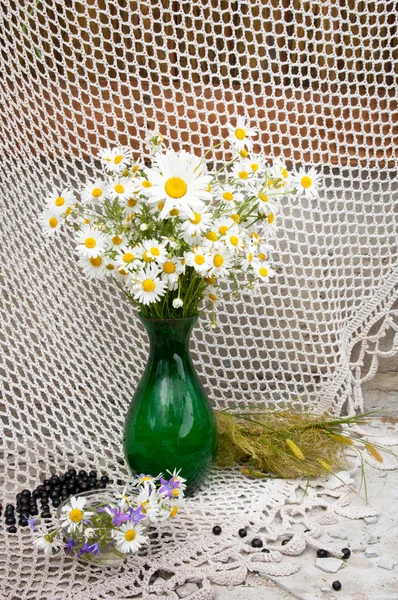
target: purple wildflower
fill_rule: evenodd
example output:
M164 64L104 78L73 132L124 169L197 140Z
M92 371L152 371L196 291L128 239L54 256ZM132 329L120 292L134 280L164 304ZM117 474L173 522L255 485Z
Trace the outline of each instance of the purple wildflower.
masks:
M72 549L76 544L72 537L70 538L66 544L65 547L66 552L69 554L71 553Z
M95 555L99 554L99 544L100 543L96 542L90 545L88 542L85 542L78 552L77 556L80 557L83 553L89 554L91 553Z
M173 477L169 480L161 478L161 486L159 489L159 494L166 493L169 499L175 498L179 496L179 492L178 488L180 484L180 479Z
M97 511L98 513L102 513L106 512L106 508L101 506L99 507L98 507Z
M133 520L135 524L137 524L143 519L145 519L145 514L142 513L142 506L140 506L136 509L130 508L129 511L129 520Z
M38 531L38 530L36 526L36 517L31 517L27 519L27 522L29 526L32 531Z
M120 506L118 506L115 508L111 506L106 507L106 511L111 517L113 514L112 521L110 522L118 527L120 527L122 523L126 522L126 521L130 520L130 515L122 510Z

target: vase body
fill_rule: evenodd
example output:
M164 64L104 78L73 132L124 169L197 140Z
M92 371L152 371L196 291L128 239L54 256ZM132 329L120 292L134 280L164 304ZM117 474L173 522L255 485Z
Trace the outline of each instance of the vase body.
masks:
M189 349L189 337L198 317L170 320L140 318L149 336L150 350L147 364L128 411L124 432L124 449L127 462L133 473L157 476L160 472L167 476L167 471L181 470L180 475L187 479L187 494L193 494L205 477L215 457L217 449L217 428L215 418L204 389L195 371Z

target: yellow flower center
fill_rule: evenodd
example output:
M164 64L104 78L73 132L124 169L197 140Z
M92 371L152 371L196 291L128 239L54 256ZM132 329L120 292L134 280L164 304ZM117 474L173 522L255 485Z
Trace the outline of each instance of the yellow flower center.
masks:
M119 268L119 273L124 276L128 275L128 271L124 270L123 268Z
M97 198L101 196L103 192L100 188L97 187L92 190L92 196Z
M160 212L162 210L164 206L164 202L162 201L159 202L157 207Z
M240 221L240 215L238 214L235 214L231 215L231 218L234 222L239 223Z
M123 159L123 155L117 155L114 159L114 164L119 164Z
M250 252L247 256L248 263L249 261L250 263L253 259L253 254Z
M307 175L306 175L301 178L301 184L305 189L310 188L313 182L311 177Z
M143 187L148 189L152 187L152 186L151 182L147 180L143 180L142 183L142 185Z
M102 261L101 257L97 257L95 258L91 257L90 260L90 264L95 267L97 267L101 266L102 262Z
M178 511L178 507L176 506L174 506L170 513L170 518L174 518L176 515Z
M194 219L190 219L190 222L193 224L199 224L201 222L202 218L200 214L196 212L194 212Z
M131 542L132 541L136 538L136 534L135 530L131 529L125 532L125 539L127 542Z
M172 177L166 181L165 186L165 190L168 195L173 198L181 198L186 194L187 190L187 186L184 180L178 177Z
M224 225L219 227L219 232L221 236L225 235L228 230L228 226Z
M246 133L244 129L243 128L239 128L235 130L235 135L238 140L242 140L245 139L246 135Z
M246 158L248 155L249 154L246 148L245 148L241 150L240 151L239 153L242 158Z
M137 200L133 198L129 198L127 202L127 203L129 207L133 207L137 204Z
M52 542L53 544L53 537L52 539L51 535L47 534L43 536L45 541L51 544Z
M213 275L210 277L205 279L205 282L209 285L215 285L216 281L216 279L214 275Z
M227 191L223 193L223 199L227 201L232 201L233 199L233 195L232 193Z
M253 232L251 232L250 235L250 237L254 239L258 242L260 241L260 237L257 233Z
M213 242L217 241L218 239L218 235L214 232L210 231L212 232L208 232L205 237L209 240Z
M284 167L281 167L281 173L284 178L287 178L288 176L288 172L286 168L286 167L282 166Z
M203 265L205 261L205 259L203 255L199 254L197 254L194 259L196 264L201 265Z
M120 194L124 193L125 189L123 185L119 183L117 184L116 184L114 188L117 193Z
M260 200L264 202L268 202L269 199L268 196L263 193L260 193L258 197L259 197Z
M72 211L72 207L68 207L65 212L65 215L68 216Z
M120 245L122 242L122 238L121 238L117 235L112 238L112 243L115 245Z
M247 179L249 175L247 171L241 171L239 172L238 173L238 177L242 179Z
M58 207L63 206L64 202L65 204L65 199L62 197L57 197L55 201L56 206Z
M259 252L258 257L260 260L265 260L266 258L265 254L261 253L260 254Z
M142 287L145 292L151 292L155 290L156 285L154 281L150 279L143 280Z
M78 523L82 521L83 517L83 511L77 508L76 508L72 510L71 511L69 515L70 520L74 522L74 523Z
M179 210L176 208L175 208L170 211L170 216L178 216L179 214Z
M230 238L230 242L233 246L237 246L239 244L239 240L237 236L231 236Z
M144 251L143 255L142 257L144 261L150 263L148 262L153 262L154 259L150 256L148 256L148 251Z
M262 277L266 277L268 275L268 271L265 267L261 267L259 270L259 272Z
M160 250L156 247L151 247L150 251L153 256L159 256L160 254Z
M179 492L177 488L174 488L172 491L172 496L177 497L179 494Z
M210 293L209 292L208 296L210 300L215 301L217 300L217 298L214 294Z
M166 262L163 266L163 271L167 274L171 274L175 272L175 266L173 262Z
M251 166L251 170L254 172L256 172L258 170L259 166L257 163L253 163L249 166Z
M96 246L96 242L95 238L91 237L90 237L86 239L84 243L85 246L90 249L94 248Z
M134 256L133 254L128 252L123 255L123 261L128 264L132 262L134 260Z
M214 257L213 262L215 267L220 267L222 266L224 262L224 258L219 254L216 254Z
M106 269L109 270L114 270L114 265L110 263L111 264L106 265Z
M132 170L133 173L136 173L139 169L139 165L134 165L133 169Z
M58 224L58 219L55 217L51 217L48 222L49 226L52 228L56 228L56 227Z
M268 179L267 184L269 189L273 187L274 185L274 181L272 179Z
M268 223L271 224L273 223L275 218L274 213L271 212L268 216L267 219L268 217Z
M208 192L210 192L212 188L209 184L206 190Z

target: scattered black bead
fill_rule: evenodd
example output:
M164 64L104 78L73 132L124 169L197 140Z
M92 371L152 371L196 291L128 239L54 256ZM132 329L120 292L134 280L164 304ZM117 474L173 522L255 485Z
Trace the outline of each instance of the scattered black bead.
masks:
M16 498L17 500L21 498L21 493L17 493L16 496Z
M333 590L337 591L341 590L342 586L341 582L337 580L333 582L332 585Z
M80 470L78 474L80 478L82 478L86 476L87 476L87 472L84 470Z
M81 486L80 486L82 491L85 492L83 491L88 491L89 487L88 483L84 482L82 482Z
M77 494L81 492L81 490L80 486L76 486L75 491L74 493Z
M261 539L257 538L254 538L251 543L252 547L257 548L261 548L263 547L263 543Z
M45 511L50 509L50 505L47 503L42 503L41 507L43 511Z
M16 533L17 531L17 529L15 525L13 525L9 527L8 526L7 531L10 533Z
M90 478L89 484L92 489L94 489L97 485L98 482L97 479L92 478L91 480Z
M213 527L212 531L214 535L220 535L222 531L221 527L217 525Z
M5 508L6 512L7 510L11 510L14 511L14 505L10 504L7 504Z
M328 556L328 552L326 550L322 549L318 549L317 552L317 557L322 558L326 558Z
M241 538L243 538L247 536L247 532L246 529L242 528L243 529L239 529L238 533Z
M59 477L57 475L53 475L50 479L50 484L54 487L58 486L59 484Z
M290 541L290 539L284 539L281 544L283 546L289 543Z
M77 472L75 468L71 468L66 472L70 475L74 477L77 475Z
M48 502L48 496L47 494L43 494L40 499L42 504Z
M14 508L10 509L6 509L5 512L5 516L10 515L14 515L15 513L15 512Z
M90 470L89 476L90 478L95 479L97 478L97 472L93 470L91 472Z
M66 480L65 475L61 475L59 478L59 482L62 486L64 484Z
M69 498L69 494L67 493L62 493L61 496L61 500L63 501Z
M6 516L5 523L7 525L13 525L17 522L16 521L15 517L11 516L7 517Z
M103 475L102 477L101 475L101 482L108 483L109 483L109 477L107 475Z
M48 484L44 486L44 491L48 493L50 493L52 489L52 486L49 484Z
M54 490L52 490L50 494L50 498L53 500L57 498L59 498L60 493L60 489L58 492L55 488Z
M31 507L27 506L23 506L20 511L20 515L29 515L31 510Z
M30 498L31 494L30 490L26 489L24 489L21 493L21 497L25 497Z
M46 511L41 513L41 517L45 519L47 518L51 518L51 513Z
M106 483L103 481L101 481L98 485L99 489L105 489L106 487Z
M342 557L343 559L347 559L351 556L351 552L349 548L343 548L341 551L343 556Z
M263 548L261 551L261 552L266 553L270 553L270 550L266 548Z
M22 497L20 501L21 506L28 505L29 503L29 498L25 497Z
M65 474L65 480L67 480L67 481L72 479L73 477L74 476L70 473L68 472L66 473Z
M19 525L22 527L26 527L28 524L28 522L26 518L22 517L19 521Z
M50 480L48 479L44 479L42 483L43 487L44 487L50 484Z
M57 498L53 500L53 505L56 509L61 504L61 500L58 498Z
M35 516L39 514L38 508L36 507L32 507L30 511L30 514L33 516Z

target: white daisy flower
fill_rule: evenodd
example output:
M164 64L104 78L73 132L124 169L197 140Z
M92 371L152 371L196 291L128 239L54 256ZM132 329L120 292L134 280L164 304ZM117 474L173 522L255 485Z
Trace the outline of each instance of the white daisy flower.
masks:
M214 226L212 229L217 235L221 237L226 235L228 231L228 230L236 225L235 221L230 217L222 217L214 221ZM207 237L206 235L207 239L210 239Z
M210 249L215 248L213 247L218 247L220 243L220 234L214 230L216 226L213 226L212 230L207 232L204 237L202 241L202 245Z
M234 187L227 185L222 186L217 195L219 197L222 204L229 207L231 211L236 209L236 203L241 203L244 199L244 195L236 190Z
M294 175L294 184L297 189L297 195L300 196L304 195L308 198L316 198L318 195L318 186L320 178L319 174L316 171L313 167L307 171L303 168L299 170L297 174Z
M245 148L251 149L253 144L251 137L255 137L257 134L256 130L248 125L243 117L239 116L236 121L235 127L228 125L228 127L230 134L228 140L234 148L235 148L239 151Z
M254 174L258 175L263 172L266 166L265 160L264 160L258 155L252 155L251 157L247 158L243 161L245 166L246 166L248 171Z
M97 257L81 257L78 264L82 269L85 275L90 279L97 279L102 280L109 276L109 270L107 270L107 259L103 256L98 255Z
M275 200L273 199L272 195L270 196L263 192L259 192L257 195L257 199L258 213L263 216L268 215L272 212L277 213L279 209L277 204Z
M261 261L265 261L268 257L269 253L273 248L273 246L269 244L260 243L255 249L255 260Z
M220 247L220 248L214 250L211 259L211 263L209 273L210 275L214 275L216 277L223 277L228 275L228 269L232 263L232 256L230 252L227 248Z
M128 245L128 241L126 235L123 233L116 233L113 235L108 235L106 239L106 249L109 251L124 251Z
M133 248L130 246L124 246L118 254L114 259L114 263L119 271L123 270L127 270L133 268L137 268L137 265L141 264L137 259L139 258L137 252L137 247Z
M63 222L61 217L58 212L51 209L46 209L42 214L40 218L41 225L43 233L46 237L53 236L55 232L61 228Z
M172 302L173 307L177 309L180 308L182 308L184 304L183 300L180 298L175 298Z
M202 210L198 210L193 212L193 218L189 218L181 224L181 229L185 235L192 236L199 235L210 227L210 225L212 218L211 214Z
M108 170L114 173L119 173L123 171L131 159L132 155L132 149L127 147L118 147L110 149L104 149L100 151L100 156Z
M173 290L177 289L179 276L183 271L185 267L181 263L178 259L174 258L167 258L165 262L162 264L161 271L161 279L166 282L169 290Z
M66 188L59 193L55 190L51 195L47 197L47 201L48 209L53 210L54 214L62 215L64 212L75 203L75 198L72 192Z
M254 174L251 169L249 164L246 160L235 163L232 168L232 175L237 179L237 183L243 185L247 185L253 177Z
M45 554L51 554L53 551L56 552L60 549L60 541L56 537L49 534L43 534L34 538L33 542L35 546L39 547L40 549L44 550Z
M93 512L84 510L87 501L86 498L78 497L72 497L69 504L64 506L61 511L60 521L62 527L66 527L68 532L80 531L83 527L83 524L87 523L89 518L95 514Z
M134 276L132 272L126 267L118 266L113 262L115 268L110 274L115 278L117 282L124 285L128 290L134 282ZM109 268L109 265L106 267Z
M257 233L253 231L251 232L250 232L249 236L252 242L252 244L257 245L262 243L262 240L261 236Z
M148 240L144 240L141 244L137 245L136 250L137 256L147 263L155 262L158 264L163 264L167 257L167 252L166 248L167 242L165 241L160 242L153 238Z
M257 278L263 281L267 281L270 277L272 277L274 273L269 264L265 262L258 264L256 263L253 269L253 273L255 274Z
M134 181L126 177L121 177L109 182L109 186L108 191L109 195L113 200L118 199L120 203L127 202L132 196L133 198L136 188Z
M171 500L169 498L165 498L162 502L159 509L159 516L158 518L161 523L169 519L176 517L180 509L184 504L184 499L179 499L179 498Z
M255 263L257 259L256 256L258 252L257 246L251 243L245 249L244 257L242 261L242 269L245 271Z
M289 179L290 175L286 166L280 159L273 160L273 164L269 172L270 175L272 179L282 179L286 182Z
M160 219L166 219L172 209L182 210L187 214L189 218L194 218L194 210L201 209L204 201L210 201L212 195L207 190L212 176L204 175L197 167L198 162L196 157L192 155L192 160L188 160L183 156L173 151L169 151L165 154L159 154L156 156L157 168L147 169L148 177L152 185L148 199L149 203L157 203L164 200L164 206L160 213Z
M135 178L136 188L137 192L144 194L146 196L150 195L152 192L152 182L148 179L146 175L144 176L139 176Z
M125 204L124 215L126 216L139 214L141 210L142 206L142 200L138 195L137 193L136 193L129 197L125 200Z
M209 300L212 304L212 306L216 306L220 301L220 299L219 290L213 286L209 286L205 289L204 294L204 299L207 303Z
M244 234L237 225L230 228L222 239L232 254L240 253L245 247L245 241Z
M104 252L106 244L106 239L105 235L93 227L86 225L77 233L77 240L78 244L75 248L79 255L84 257L85 256L95 258Z
M129 521L116 530L113 530L112 534L115 541L116 549L125 554L137 552L141 547L143 545L148 543L147 539L143 534L144 530L141 524L136 524L132 521Z
M133 496L128 494L127 491L129 486L127 483L124 487L122 492L119 492L115 491L114 496L115 494L115 498L119 500L118 504L123 510L127 509L130 505L130 501L132 500ZM108 514L113 515L112 511L107 510Z
M157 301L167 292L167 283L163 281L158 277L159 269L152 266L151 267L147 267L138 272L134 279L134 283L132 287L133 295L136 300L144 305L147 305Z
M141 506L142 512L150 521L154 523L158 520L159 512L159 496L149 492L151 491L147 488L144 488L139 495L134 498L133 502L135 507Z
M201 246L197 246L192 248L191 252L187 252L185 255L185 259L186 265L194 268L197 273L201 274L206 273L209 269L211 265L211 255L207 248L202 248Z
M156 489L156 484L158 479L159 480L162 476L162 474L160 474L156 477L153 476L148 474L140 474L132 481L132 485L136 486L140 486L147 490L152 489Z
M88 183L84 188L81 194L81 199L83 204L89 206L93 203L105 200L108 189L108 186L102 180L97 178L94 182Z
M277 228L276 219L276 212L269 212L269 214L265 216L263 220L262 219L264 234L269 237L274 237L276 233Z

